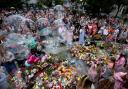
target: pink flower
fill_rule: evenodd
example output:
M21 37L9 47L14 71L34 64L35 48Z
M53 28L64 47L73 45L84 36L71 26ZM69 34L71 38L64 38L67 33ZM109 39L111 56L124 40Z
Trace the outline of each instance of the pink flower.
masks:
M126 89L122 86L124 85L124 81L123 81L122 77L128 73L120 72L118 72L114 74L115 81L114 88L115 89Z

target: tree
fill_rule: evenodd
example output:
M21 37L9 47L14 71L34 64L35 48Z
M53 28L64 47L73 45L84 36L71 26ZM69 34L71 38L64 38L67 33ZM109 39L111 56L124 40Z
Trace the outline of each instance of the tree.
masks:
M52 1L54 0L38 0L38 4L37 2L38 6L37 4L38 7L43 7L44 5L50 7L52 6Z
M53 1L54 1L54 4L57 5L62 5L64 2L64 0L42 0L38 0L38 5L39 7L43 7L44 5L50 7L52 7Z
M0 7L4 8L3 7L5 8L10 7L14 7L21 8L23 3L22 0L0 0Z
M128 5L128 0L116 0L115 3L117 6L117 11L115 17L118 15L119 11L121 11L121 10L123 7Z
M112 9L113 6L115 2L114 0L86 0L87 4L89 8L93 14L96 13L104 12L105 13L109 13Z
M55 1L55 5L62 5L64 2L64 0L53 0Z

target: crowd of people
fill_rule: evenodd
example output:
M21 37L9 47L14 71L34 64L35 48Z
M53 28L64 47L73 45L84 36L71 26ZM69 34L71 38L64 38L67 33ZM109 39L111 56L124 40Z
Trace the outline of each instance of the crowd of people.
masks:
M26 66L28 67L35 63L39 61L41 57L46 56L44 51L43 53L42 51L49 42L47 40L48 37L53 37L57 36L60 44L62 44L66 46L70 49L74 46L75 42L82 46L95 44L96 41L102 41L106 43L111 42L113 42L126 45L125 46L125 48L120 50L120 54L119 52L117 56L112 57L109 59L107 64L102 65L102 63L98 63L95 61L91 61L91 63L88 71L88 75L81 78L76 87L78 89L89 89L85 87L91 87L92 83L95 87L95 89L128 89L128 69L127 62L128 56L123 51L128 48L128 24L125 24L125 23L122 19L113 17L107 16L92 17L85 14L74 13L66 8L62 9L58 8L53 8L41 9L43 10L37 9L38 10L33 9L27 10L28 9L21 10L17 10L13 7L9 9L1 9L0 12L0 62L1 66L3 66L7 72L7 74L15 74L15 72L21 67ZM18 34L25 37L24 38L24 39L33 38L33 40L28 46L27 44L27 49L27 53L25 48L25 52L27 54L23 57L18 58L20 55L11 51L7 45L8 37L8 36L13 33L14 34ZM4 85L2 89L8 89ZM18 50L19 52L22 48ZM0 84L1 87L3 85L1 84Z

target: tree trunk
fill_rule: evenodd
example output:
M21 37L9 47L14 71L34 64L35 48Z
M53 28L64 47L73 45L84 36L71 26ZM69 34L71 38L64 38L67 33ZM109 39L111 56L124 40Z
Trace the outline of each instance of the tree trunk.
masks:
M120 10L121 5L118 5L117 11L115 16L116 18Z
M123 13L125 9L125 6L122 6L120 13L121 11L121 15L125 14Z

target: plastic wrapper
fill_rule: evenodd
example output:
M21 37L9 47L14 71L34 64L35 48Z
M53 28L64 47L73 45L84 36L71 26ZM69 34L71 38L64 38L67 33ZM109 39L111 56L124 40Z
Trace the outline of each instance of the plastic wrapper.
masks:
M35 38L29 35L27 35L27 36L15 33L10 33L12 34L9 34L6 40L7 40L5 43L6 46L9 47L13 45L25 45L27 47L31 47L32 48L36 46L36 43Z
M11 15L5 19L4 22L7 24L16 25L20 23L23 19L24 19L26 18L20 15ZM18 23L17 24L17 22L18 22Z
M2 35L6 35L8 33L4 31L0 31L0 37Z
M55 38L48 38L47 40L47 44L45 44L45 45L47 52L49 52L55 54L59 52L61 50L59 49L60 47L59 41L57 37L53 37Z
M7 36L5 44L7 47L18 44L22 44L21 43L23 40L23 35L21 35L16 33L12 33Z
M42 29L48 26L48 19L46 18L39 18L36 22L36 27L37 25L38 29Z
M29 52L28 48L22 45L17 45L19 44L15 45L11 45L10 47L7 47L8 50L15 54L15 56L17 60L21 60L25 59Z
M13 33L11 34L9 34L5 43L4 42L5 45L8 49L9 50L13 53L16 54L17 57L15 58L20 59L24 59L27 55L29 53L29 49L34 48L35 48L37 44L35 40L35 38L31 37L33 36L27 35L27 36L19 34Z
M80 60L75 60L75 65L78 72L83 75L87 75L88 71L89 68L87 64Z
M64 7L61 5L56 5L54 8L55 10L60 11L64 11Z
M21 27L25 27L25 26L30 29L32 29L36 26L35 25L34 21L33 21L30 19L24 17L20 15L12 15L8 17L4 20L4 24L7 25L9 25L14 27L14 29L11 28L10 30L13 31L19 31L17 30L21 29Z
M4 24L7 25L14 26L14 29L11 29L9 30L13 30L16 29L14 30L18 30L18 27L19 29L21 22L24 21L22 20L26 18L20 15L12 15L8 17L4 20Z
M46 27L48 28L45 28L41 30L40 30L39 34L42 36L46 36L52 33L50 28Z
M54 9L49 9L51 15L52 13L54 16Z
M64 19L64 15L65 13L59 11L59 12L56 13L57 18L56 16L56 18L60 19Z
M25 26L30 29L35 29L35 22L33 20L29 19L25 18L27 19L25 19L22 21L22 25Z
M31 37L28 37L25 41L26 46L27 45L29 49L35 48L37 44L37 43L34 38L30 36Z
M64 25L64 23L62 19L58 19L54 21L55 25L58 27L62 25Z

